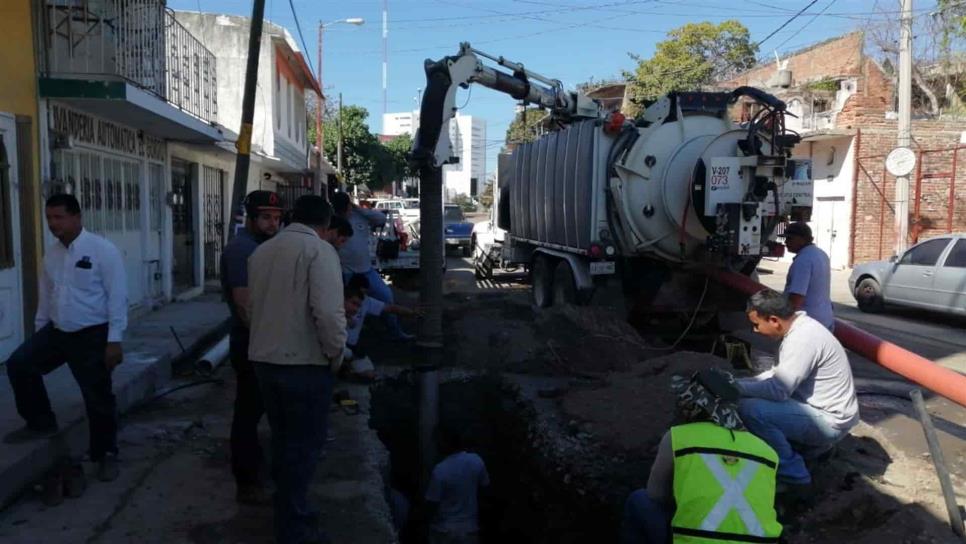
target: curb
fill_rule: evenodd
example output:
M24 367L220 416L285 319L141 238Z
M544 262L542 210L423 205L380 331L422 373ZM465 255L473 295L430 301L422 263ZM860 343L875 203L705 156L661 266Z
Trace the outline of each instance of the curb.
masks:
M86 414L81 403L78 410L66 411L64 403L59 403L51 394L51 400L58 417L61 430L57 435L46 440L39 440L22 444L0 446L13 454L14 460L0 467L0 509L8 506L35 483L61 459L69 454L87 451L88 431ZM230 323L226 320L213 326L189 345L182 354L176 346L159 355L134 351L125 354L125 360L113 373L113 383L118 413L120 417L148 400L172 379L172 371L225 333ZM66 364L46 377L47 382L63 380L70 380L72 388L76 386ZM14 411L12 417L19 419Z

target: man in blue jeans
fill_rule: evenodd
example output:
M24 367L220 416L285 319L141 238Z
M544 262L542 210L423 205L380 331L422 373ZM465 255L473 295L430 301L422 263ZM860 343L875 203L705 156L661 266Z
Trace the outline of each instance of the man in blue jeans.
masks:
M370 250L370 243L373 228L384 226L387 220L385 214L379 211L361 208L353 204L348 194L340 192L333 195L332 204L336 216L344 218L352 225L353 234L339 250L342 265L343 279L345 283L355 274L366 276L370 286L368 296L388 304L394 304L394 297L392 291L372 265ZM390 314L384 314L383 319L389 331L390 339L397 340L410 340L414 337L401 329L397 316Z
M307 496L325 440L334 379L333 374L341 363L346 339L346 325L339 257L334 247L324 240L331 215L331 208L320 196L306 195L295 201L292 224L258 247L249 259L250 340L249 357L254 367L272 434L272 468L275 485L275 533L278 544L326 543L330 540L316 525L318 514L308 503Z
M859 422L859 409L850 365L843 347L825 326L802 311L796 311L788 297L766 288L749 298L746 311L756 333L781 341L776 367L751 378L737 380L742 397L738 407L741 417L750 431L764 440L779 454L778 476L780 481L793 485L809 485L811 478L803 457L816 457L828 451Z

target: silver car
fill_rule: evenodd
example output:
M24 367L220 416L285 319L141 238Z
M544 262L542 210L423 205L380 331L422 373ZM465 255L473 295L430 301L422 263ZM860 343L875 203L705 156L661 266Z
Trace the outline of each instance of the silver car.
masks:
M867 312L881 311L886 303L962 315L966 315L966 233L941 236L923 241L909 249L900 257L893 256L890 260L865 263L855 267L849 279L849 286L861 310Z

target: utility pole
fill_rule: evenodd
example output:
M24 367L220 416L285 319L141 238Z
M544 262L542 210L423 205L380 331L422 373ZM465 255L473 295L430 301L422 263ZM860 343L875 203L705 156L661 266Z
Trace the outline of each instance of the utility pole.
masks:
M382 37L383 45L382 74L382 81L383 117L388 113L388 26L388 0L383 0L382 21Z
M254 0L249 39L247 60L242 107L242 120L236 145L237 150L233 188L231 201L232 205L231 213L234 218L243 201L247 187L250 158L255 96L264 13L265 0ZM229 236L233 238L236 228L229 228Z
M342 92L339 93L338 118L338 131L337 154L337 168L339 175L346 179L343 170L343 148L344 144L343 131L343 115Z
M320 94L316 110L316 143L319 150L320 162L324 157L324 148L323 115L326 103L322 72L323 66L323 43L324 25L320 20L318 30L317 67L317 75Z
M898 139L897 143L899 147L911 147L911 111L912 75L912 0L902 0L901 25L899 48L898 115L898 123L897 127ZM896 176L895 205L895 249L896 255L901 255L907 249L909 210L909 175Z

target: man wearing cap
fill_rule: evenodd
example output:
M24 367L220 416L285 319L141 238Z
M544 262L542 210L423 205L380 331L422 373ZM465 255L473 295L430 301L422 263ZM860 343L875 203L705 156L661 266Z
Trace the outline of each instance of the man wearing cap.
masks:
M796 255L788 272L784 291L796 310L801 310L830 330L834 329L834 316L830 295L831 277L829 257L823 250L814 245L811 229L806 223L798 222L788 225L784 234L787 249Z
M778 542L782 531L774 506L778 455L764 441L745 430L735 404L739 396L734 379L730 374L710 369L693 374L690 379L680 376L672 377L672 389L676 395L677 417L681 423L672 427L662 438L645 488L633 492L626 501L620 536L620 544L666 544L671 533L674 543L751 542Z
M764 440L777 452L780 460L778 476L786 484L804 486L811 484L811 475L804 461L805 457L816 458L828 451L859 422L859 409L851 368L843 347L828 329L802 311L796 311L787 296L766 288L752 296L747 303L747 316L756 333L781 341L776 367L753 377L737 380L742 397L738 405L740 415L750 431Z
M265 503L268 499L263 487L261 476L264 459L258 439L257 427L264 412L263 404L255 374L248 355L250 317L247 308L249 299L248 276L248 258L262 242L272 237L278 232L282 209L280 198L275 192L259 190L250 193L246 198L243 205L247 216L244 225L226 246L221 256L220 273L223 292L231 314L230 345L230 359L236 374L236 394L230 440L232 469L237 485L236 498L241 503Z

